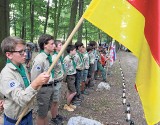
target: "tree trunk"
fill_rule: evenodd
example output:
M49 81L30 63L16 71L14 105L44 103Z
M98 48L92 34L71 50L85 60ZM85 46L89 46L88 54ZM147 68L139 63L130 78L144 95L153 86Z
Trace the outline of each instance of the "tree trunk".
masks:
M86 48L88 43L87 42L88 38L87 40L88 35L87 26L85 24L85 33L86 43Z
M70 20L69 29L67 37L68 37L74 28L75 26L76 20L77 10L78 4L78 0L73 0L71 10Z
M63 38L65 41L66 37L66 28L64 26L63 31Z
M44 28L44 35L46 32L48 22L49 10L49 8L50 0L48 0L47 4L46 17Z
M79 20L82 16L83 12L84 1L83 0L79 0ZM82 42L82 38L83 30L83 24L82 24L79 29L78 32L78 39L76 39L80 42Z
M53 32L54 36L55 40L56 38L56 36L57 32L56 34L57 30L56 32L57 19L57 0L54 1L55 6L54 11L54 34Z
M30 13L31 27L31 37L30 41L33 42L34 36L34 0L30 0Z
M14 27L13 25L14 33L15 37L17 35L16 28L16 22L15 15L15 11L13 11L13 23Z
M101 32L98 28L98 36L99 38L98 42L99 40L99 45L101 45L101 41L102 43L101 38Z
M54 38L57 39L57 35L59 30L58 28L60 19L61 10L63 6L64 0L58 0L60 1L55 0L55 5L54 18Z
M1 17L0 22L0 44L4 38L8 36L9 36L9 0L0 0L0 13ZM2 55L1 47L0 49L0 70L4 67L5 63L5 58L3 54Z
M56 23L55 27L54 34L55 39L57 39L57 35L59 30L58 28L60 20L60 18L61 10L63 6L64 0L59 0L59 4L56 17Z
M25 34L26 30L26 0L23 0L23 17L22 21L23 19L22 24L22 34L21 38L24 39L25 39L25 36L26 32Z

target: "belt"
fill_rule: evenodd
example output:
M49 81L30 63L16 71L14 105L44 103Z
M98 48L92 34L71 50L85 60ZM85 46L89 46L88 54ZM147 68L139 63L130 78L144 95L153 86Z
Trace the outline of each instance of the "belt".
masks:
M9 117L4 114L5 119L11 123L16 123L17 121L17 120L9 118ZM22 121L28 117L28 116L32 114L32 111L29 112L29 113L25 115L22 119Z
M58 85L56 84L62 81L64 79L60 80L54 80L54 86Z
M73 74L71 75L66 75L69 76L75 76L77 74Z
M76 71L81 72L83 70L76 69Z
M42 85L42 87L48 87L53 85L51 84L46 84Z
M62 81L58 80L54 80L54 84L55 84L57 83Z
M50 84L43 84L42 87L49 87L53 85L55 83L52 81L50 82L48 83Z

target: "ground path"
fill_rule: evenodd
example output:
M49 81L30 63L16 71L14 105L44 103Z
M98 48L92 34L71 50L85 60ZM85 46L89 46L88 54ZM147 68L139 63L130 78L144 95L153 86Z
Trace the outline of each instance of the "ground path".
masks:
M108 80L111 87L112 88L108 91L97 92L96 90L96 86L92 89L88 90L90 93L90 95L85 97L84 101L83 101L81 106L77 108L75 112L69 113L67 111L61 110L61 114L62 114L68 118L75 116L79 116L79 115L84 117L94 119L98 121L99 121L105 125L126 125L130 124L125 121L126 116L125 112L126 108L127 107L122 105L122 90L123 92L122 85L122 79L120 69L119 61L120 59L122 69L124 73L125 80L126 86L126 91L127 103L129 102L131 106L131 117L136 125L146 125L145 119L144 118L143 111L139 97L137 92L136 91L134 86L136 73L137 63L138 59L129 52L125 52L123 51L117 53L117 59L116 61L110 70L111 70L111 75L108 76ZM99 80L96 81L97 85L101 81Z

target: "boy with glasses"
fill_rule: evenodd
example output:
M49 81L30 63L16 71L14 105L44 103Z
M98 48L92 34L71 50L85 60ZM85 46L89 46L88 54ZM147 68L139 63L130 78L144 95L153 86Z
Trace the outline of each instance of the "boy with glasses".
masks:
M8 37L3 40L1 44L2 52L6 55L7 59L7 63L5 67L2 70L0 76L0 89L1 93L5 96L4 103L4 125L15 125L15 122L16 124L18 118L22 112L26 105L31 99L31 98L38 93L37 89L44 84L49 80L49 75L45 74L47 73L41 73L31 84L27 73L27 69L21 64L24 64L26 55L25 50L25 42L21 39L17 37ZM19 125L31 125L33 124L32 119L32 105L22 119Z

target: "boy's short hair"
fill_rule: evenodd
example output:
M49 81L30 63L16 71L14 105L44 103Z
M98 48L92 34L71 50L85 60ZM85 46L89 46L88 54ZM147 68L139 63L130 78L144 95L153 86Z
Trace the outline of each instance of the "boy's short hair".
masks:
M107 53L103 50L101 50L100 53L105 54Z
M44 50L44 44L48 44L48 41L53 40L54 40L54 37L48 34L43 34L39 37L38 42L39 46L41 50Z
M23 39L22 39L18 37L8 36L10 37L7 37L2 41L1 46L2 52L4 53L12 51L16 51L15 50L17 44L21 44L25 45L26 44Z
M84 46L83 45L83 43L78 41L75 43L76 50L77 49L78 51L78 47Z
M94 41L90 41L89 44L89 46L93 46L92 47L98 44Z
M93 47L91 46L87 46L86 51L87 49L87 53L88 52L93 50Z
M62 41L60 40L55 40L55 46L57 47L60 42L62 45Z
M71 52L69 51L73 51L75 48L75 46L73 45L68 45L66 50L68 54L69 53Z

